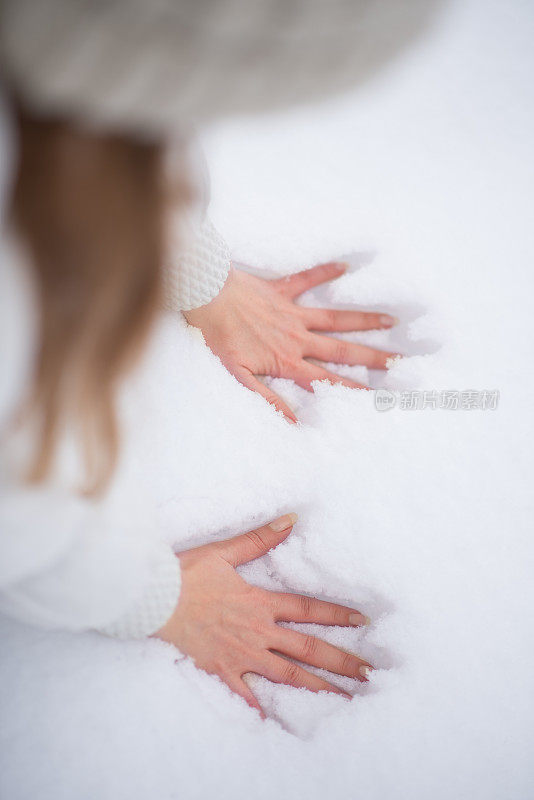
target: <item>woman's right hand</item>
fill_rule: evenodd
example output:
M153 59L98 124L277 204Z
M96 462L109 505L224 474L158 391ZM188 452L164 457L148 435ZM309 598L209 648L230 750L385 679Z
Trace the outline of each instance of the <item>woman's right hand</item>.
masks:
M288 514L265 526L230 539L198 547L180 554L182 584L179 601L173 614L155 636L173 644L182 652L192 658L197 667L217 675L234 691L265 716L256 698L243 680L243 674L251 672L261 675L274 682L317 691L325 690L346 696L350 695L300 666L288 658L362 681L367 680L371 665L357 656L342 650L315 637L279 626L278 622L314 623L329 626L361 626L368 622L367 618L353 609L301 595L268 591L250 585L235 571L237 566L264 555L287 538L296 519L296 514Z

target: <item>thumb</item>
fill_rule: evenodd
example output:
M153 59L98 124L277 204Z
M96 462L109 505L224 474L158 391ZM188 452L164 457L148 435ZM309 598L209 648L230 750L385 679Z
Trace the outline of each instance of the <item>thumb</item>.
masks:
M289 407L277 394L273 392L264 384L249 370L244 369L237 372L235 372L235 376L240 383L252 391L257 393L261 396L278 411L281 411L288 421L294 424L298 422L294 413Z
M262 527L219 543L219 550L224 559L235 567L265 555L269 550L279 545L288 537L298 517L294 512L283 516Z

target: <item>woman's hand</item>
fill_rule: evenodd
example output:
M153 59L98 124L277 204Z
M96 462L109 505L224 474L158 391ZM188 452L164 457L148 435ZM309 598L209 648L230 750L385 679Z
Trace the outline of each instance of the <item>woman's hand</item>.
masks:
M256 698L243 680L243 674L250 672L259 674L274 682L317 691L325 690L350 697L347 693L291 661L287 657L342 675L365 681L372 666L362 659L314 637L281 627L275 623L282 621L347 626L362 626L369 620L354 609L300 595L267 591L247 584L236 571L237 566L264 555L287 538L296 519L296 514L288 514L261 528L227 540L194 548L179 555L182 574L182 584L179 601L172 616L156 636L175 645L182 652L192 657L197 667L217 675L234 691L265 716Z
M288 378L310 391L312 381L325 379L354 388L368 388L311 363L306 358L351 365L364 365L373 369L385 369L387 360L397 354L321 335L317 332L358 331L392 327L398 320L386 314L302 307L293 302L299 295L311 288L341 275L347 269L345 264L327 263L282 279L264 280L233 269L219 295L207 305L184 313L188 323L202 330L206 343L233 375L246 387L257 392L295 423L296 418L288 406L255 376L261 375Z

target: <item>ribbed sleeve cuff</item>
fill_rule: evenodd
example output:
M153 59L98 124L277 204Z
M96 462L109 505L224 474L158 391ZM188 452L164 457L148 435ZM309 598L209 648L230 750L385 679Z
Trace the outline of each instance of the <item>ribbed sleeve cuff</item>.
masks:
M112 623L100 628L99 631L109 636L124 639L137 639L144 638L156 632L166 623L176 607L180 590L181 581L179 560L170 546L160 543L156 543L152 552L153 558L152 576L142 595L124 615Z
M208 218L205 218L200 225L193 240L188 248L165 267L164 275L165 283L164 305L167 309L187 311L205 305L215 298L221 290L227 278L230 268L230 253L225 241L214 227Z

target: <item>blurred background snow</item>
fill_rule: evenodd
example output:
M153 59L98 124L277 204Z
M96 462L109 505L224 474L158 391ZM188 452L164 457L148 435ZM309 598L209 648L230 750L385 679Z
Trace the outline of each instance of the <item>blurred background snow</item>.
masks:
M158 528L178 547L227 536L294 509L301 517L286 545L243 570L256 583L351 602L374 619L369 632L330 630L329 640L357 650L380 668L365 689L337 681L357 693L351 702L252 680L271 718L266 724L215 679L199 672L172 648L156 641L123 643L98 636L41 633L3 619L1 795L6 798L166 800L172 798L364 797L368 799L533 798L534 624L532 299L534 243L532 208L534 198L533 9L531 1L459 0L449 3L434 31L357 94L278 116L234 120L203 133L212 176L212 216L240 262L276 275L332 258L349 255L352 270L324 293L303 300L382 309L402 318L398 331L369 334L380 345L398 347L409 355L388 374L369 376L374 385L392 388L500 390L498 411L375 411L372 395L323 385L311 396L286 381L275 382L303 421L291 428L257 397L242 388L180 320L165 318L156 332L146 362L124 395L133 435L109 503L127 503L132 493L142 494Z

